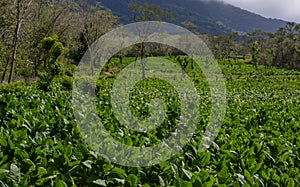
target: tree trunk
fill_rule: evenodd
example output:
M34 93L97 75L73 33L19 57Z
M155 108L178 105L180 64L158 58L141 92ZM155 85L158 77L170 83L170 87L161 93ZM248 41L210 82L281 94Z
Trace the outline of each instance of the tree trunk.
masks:
M11 65L9 77L8 82L9 84L12 81L13 77L13 73L16 59L17 55L18 42L19 38L19 34L21 26L21 19L20 6L21 0L17 0L17 6L16 4L17 12L17 17L16 15L17 22L14 35L13 46L13 52L11 61Z
M134 62L135 60L134 67L135 69L137 61L138 57L138 54L137 56L136 54L135 58Z
M90 75L94 76L95 72L94 71L94 60L92 60L91 65L91 72L92 74Z
M7 60L4 71L2 75L1 83L4 83L5 78L8 67L10 59L8 57Z
M146 60L145 55L145 44L143 41L141 44L141 58L142 72L142 79L146 79L145 70L145 64Z

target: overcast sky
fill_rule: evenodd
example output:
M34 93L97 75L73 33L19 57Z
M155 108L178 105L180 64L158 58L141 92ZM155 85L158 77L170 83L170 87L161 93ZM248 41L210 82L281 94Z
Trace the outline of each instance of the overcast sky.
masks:
M256 13L268 18L278 18L283 19L287 21L293 21L299 23L300 23L300 0L223 0L223 1L236 6Z

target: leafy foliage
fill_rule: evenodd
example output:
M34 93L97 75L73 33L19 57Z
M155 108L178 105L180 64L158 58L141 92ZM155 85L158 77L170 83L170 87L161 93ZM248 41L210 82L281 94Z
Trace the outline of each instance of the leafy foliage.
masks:
M207 123L210 105L209 100L210 94L204 79L198 71L198 76L192 76L201 99L200 107L201 115L198 127L193 137L183 149L181 153L164 162L153 166L130 168L116 165L101 157L97 157L93 151L85 142L74 119L70 100L71 92L60 89L45 92L38 89L36 83L24 87L21 82L0 87L0 185L5 186L300 186L299 160L300 156L299 121L299 89L299 72L273 68L266 71L259 64L257 69L250 65L242 65L242 74L239 78L239 65L221 65L226 78L232 77L231 81L227 81L228 97L227 113L221 130L210 148L203 152L196 152ZM149 113L145 104L150 102L151 98L159 96L164 99L168 107L166 123L159 126L158 130L145 134L134 133L119 124L114 118L110 108L110 99L109 94L114 78L101 76L97 84L99 89L97 91L99 116L104 122L108 131L119 141L125 144L139 146L150 146L158 143L176 128L176 119L180 111L177 95L171 87L163 82L153 79L142 80L131 94L132 110L137 116L146 117ZM187 67L187 74L191 76L193 72L190 65Z
M44 63L44 67L45 67L44 71L39 73L38 75L39 79L38 84L39 84L39 88L44 90L48 90L51 83L55 76L59 74L61 70L60 69L60 65L58 61L59 56L63 53L64 47L61 42L58 41L58 37L59 36L55 35L52 37L48 37L44 38L41 42L41 46L45 53L46 58Z

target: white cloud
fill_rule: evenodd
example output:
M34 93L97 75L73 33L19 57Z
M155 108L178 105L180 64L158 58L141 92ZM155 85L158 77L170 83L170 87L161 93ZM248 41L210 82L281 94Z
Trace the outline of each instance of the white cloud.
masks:
M277 18L283 19L287 21L294 21L300 23L300 1L298 0L222 0L228 3L236 6L264 16L264 17Z

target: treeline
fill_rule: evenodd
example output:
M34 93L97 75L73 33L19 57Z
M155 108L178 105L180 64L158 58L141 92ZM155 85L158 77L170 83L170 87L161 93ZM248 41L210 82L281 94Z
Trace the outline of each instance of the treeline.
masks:
M45 85L50 84L53 78L58 75L71 76L82 56L93 42L101 36L119 25L118 17L113 15L111 11L106 9L99 4L93 5L86 3L79 4L72 0L18 0L12 1L0 0L0 79L1 83L10 82L20 79L36 79L43 80ZM208 45L218 60L228 62L232 59L247 58L254 65L276 66L280 67L300 70L300 44L299 40L300 32L300 26L294 23L287 23L286 27L280 29L275 33L268 33L260 31L244 34L233 33L230 35L214 36L202 35L197 33ZM131 47L122 51L115 56L121 59L126 56L141 56L141 48L145 48L145 56L160 55L175 55L182 54L181 52L168 46L149 44L143 44ZM128 5L137 21L152 20L159 20L166 17L170 22L174 18L166 11L162 10L157 6L148 3L146 4L134 4ZM197 26L190 22L185 22L186 27L191 30L195 30Z
M258 65L271 66L276 66L276 67L300 70L300 29L300 25L292 22L288 22L284 28L279 28L277 32L273 33L264 32L259 30L241 35L234 33L230 35L217 36L210 36L208 40L209 45L215 55L217 59L223 60L236 59L241 58L241 57L250 59L249 63L251 63L256 66Z

